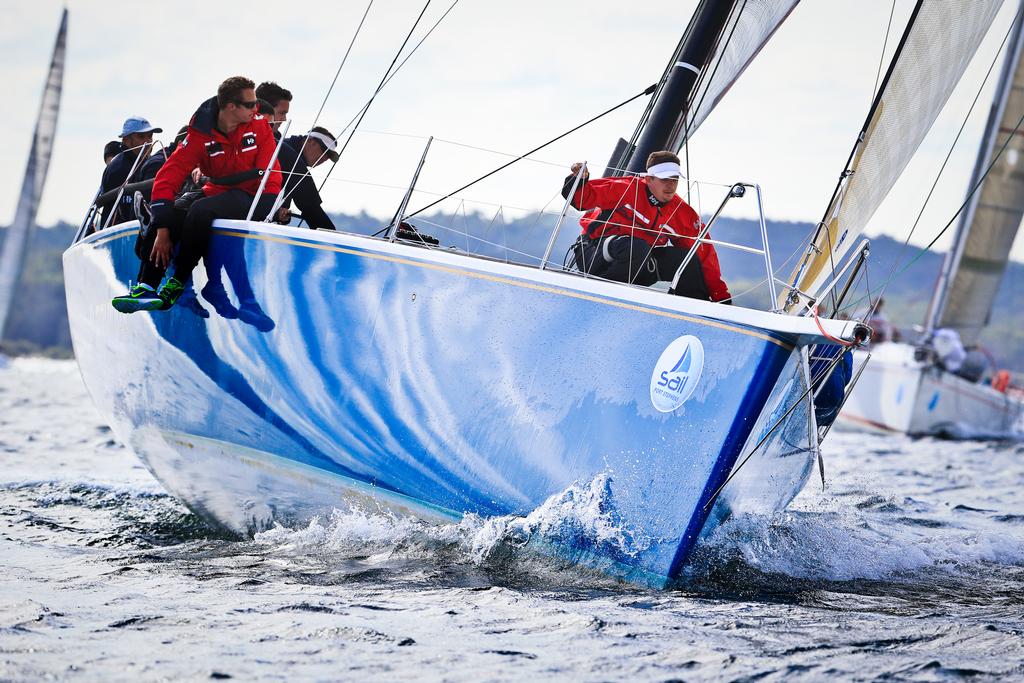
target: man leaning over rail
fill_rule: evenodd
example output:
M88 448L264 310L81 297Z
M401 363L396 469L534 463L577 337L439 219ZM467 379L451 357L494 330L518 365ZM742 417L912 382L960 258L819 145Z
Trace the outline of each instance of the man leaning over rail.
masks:
M152 227L157 230L148 261L153 265L129 294L112 300L114 308L124 313L146 310L165 310L173 306L181 295L195 267L206 250L213 222L217 219L244 219L260 186L262 172L270 163L276 147L269 123L261 116L254 116L257 105L253 80L236 75L221 83L216 96L201 104L190 122L187 136L157 173L152 192ZM175 193L197 166L203 175L217 179L221 183L207 182L203 187L204 198L195 201L185 213L174 208ZM281 187L280 167L276 159L252 218L262 220L271 208ZM172 251L176 243L177 251L172 260ZM160 281L161 270L165 266L166 272Z
M573 247L576 265L583 272L611 280L648 286L660 281L674 282L668 293L724 303L731 303L731 294L722 278L717 254L712 244L705 242L697 246L697 252L677 281L672 280L692 247L703 225L696 212L676 194L681 171L679 157L670 151L657 151L648 156L646 176L613 177L590 180L586 169L571 200L572 207L587 212L581 219L582 234ZM575 163L563 186L562 195L568 198L583 164Z
M337 162L339 154L336 150L337 142L333 135L325 128L318 126L305 135L291 136L285 139L279 153L279 160L285 179L283 193L282 215L277 217L286 223L290 218L289 206L293 200L301 212L303 220L313 229L336 230L333 222L323 209L320 193L309 170L329 160Z

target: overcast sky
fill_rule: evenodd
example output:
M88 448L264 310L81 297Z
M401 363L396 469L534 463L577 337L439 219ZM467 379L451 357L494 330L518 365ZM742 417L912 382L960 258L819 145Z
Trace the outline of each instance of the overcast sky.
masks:
M697 2L624 3L619 0L517 1L461 0L378 97L323 191L327 210L391 217L429 136L435 137L412 209L430 200L429 192L446 193L508 160L496 153L520 154L643 90L658 79ZM164 128L167 141L225 76L243 74L258 81L275 80L294 92L292 133L309 129L369 0L222 3L71 0L67 64L57 140L38 223L79 222L99 183L102 144L116 136L125 117L137 114ZM769 219L819 221L870 103L892 0L804 0L691 142L691 177L705 182L695 203L706 214L721 200L722 184L742 180L761 183ZM57 0L0 0L0 32L8 137L0 179L0 224L12 220L62 3ZM629 137L644 106L640 100L595 124L466 192L464 209L495 213L500 205L510 217L541 208L560 210L559 186L569 163L581 159L602 169L618 136ZM905 237L1013 16L1016 2L1009 2L923 147L867 230ZM376 0L319 122L339 133L369 97L423 6L419 0ZM913 239L918 244L929 242L962 202L994 83L990 84ZM433 0L413 41L420 39L453 1ZM909 14L912 0L897 0L890 52ZM754 203L747 201L732 213L753 216ZM1024 261L1024 240L1019 235L1013 257Z

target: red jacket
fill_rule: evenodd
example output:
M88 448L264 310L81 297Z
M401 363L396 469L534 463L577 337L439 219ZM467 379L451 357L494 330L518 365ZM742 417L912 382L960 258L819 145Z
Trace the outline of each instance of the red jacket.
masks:
M580 221L583 234L593 240L608 235L631 235L655 246L671 245L689 250L703 225L697 213L677 195L661 206L648 191L645 177L615 177L589 180L578 187L571 203L576 209L587 211ZM731 298L728 288L722 279L718 257L713 245L705 242L696 249L711 300L719 301ZM571 177L566 184L571 188Z
M263 116L257 115L248 123L239 125L231 134L226 136L216 128L218 108L215 96L201 105L190 121L187 136L156 174L152 191L152 203L155 208L172 204L176 193L192 170L198 167L205 176L220 178L255 168L267 168L277 144L269 124ZM254 196L258 191L261 179L257 178L232 186L224 186L208 183L202 188L205 196L213 196L231 189L240 189ZM277 194L281 191L282 181L279 164L276 160L264 189L264 194Z

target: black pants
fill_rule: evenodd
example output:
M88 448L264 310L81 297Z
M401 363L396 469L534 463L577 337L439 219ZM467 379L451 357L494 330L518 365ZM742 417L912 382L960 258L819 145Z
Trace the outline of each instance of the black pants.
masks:
M593 240L582 237L575 249L577 266L580 270L599 277L615 281L649 286L659 281L672 281L677 271L689 252L685 249L672 246L653 247L642 239L625 235L616 235ZM675 287L670 289L670 293L709 301L710 295L704 277L699 258L695 255L681 275Z
M178 249L173 259L175 276L183 282L191 278L192 272L207 250L213 221L217 219L245 219L253 199L252 195L238 189L232 189L220 194L196 200L186 211L175 210L169 226L171 239ZM157 231L151 230L146 243L142 246L143 260L138 280L154 287L162 280L164 269L153 265L148 259ZM253 220L263 220L269 212L276 198L273 194L263 194L260 199L253 214Z

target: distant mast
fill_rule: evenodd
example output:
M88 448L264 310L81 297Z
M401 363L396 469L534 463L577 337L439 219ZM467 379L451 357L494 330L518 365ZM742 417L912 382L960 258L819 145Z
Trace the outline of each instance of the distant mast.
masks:
M56 129L64 68L68 11L64 9L54 49L37 120L33 139L14 220L7 232L0 255L0 339L2 339L27 248L31 231L34 226L50 160Z
M1018 128L1024 112L1024 2L1018 6L1002 70L969 187L973 191L946 256L925 322L924 336L928 338L935 329L949 327L957 330L966 346L974 345L987 324L1009 260L1009 255L1024 215L1024 135Z

